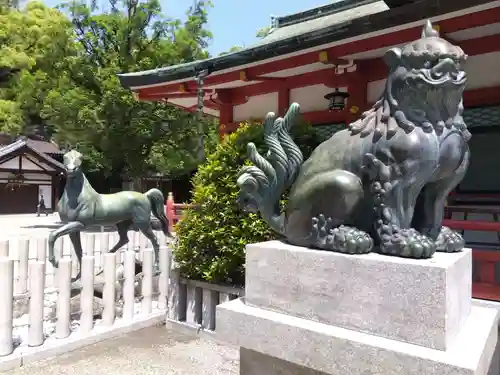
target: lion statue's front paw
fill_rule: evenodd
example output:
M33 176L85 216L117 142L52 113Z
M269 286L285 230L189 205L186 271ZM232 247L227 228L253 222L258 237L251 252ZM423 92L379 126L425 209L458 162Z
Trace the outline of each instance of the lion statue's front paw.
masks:
M458 252L462 250L465 246L465 242L462 236L458 233L454 231L447 227L443 226L441 229L437 239L435 242L436 243L437 251L442 252Z
M401 229L394 231L392 235L383 235L381 239L380 252L384 254L393 255L409 258L430 258L436 250L436 243L428 237L421 234L413 228L408 229Z
M312 220L312 233L313 245L318 248L348 254L365 254L371 252L373 245L373 240L370 235L356 228L342 225L335 227L331 218L326 219L324 215L319 215L319 217Z

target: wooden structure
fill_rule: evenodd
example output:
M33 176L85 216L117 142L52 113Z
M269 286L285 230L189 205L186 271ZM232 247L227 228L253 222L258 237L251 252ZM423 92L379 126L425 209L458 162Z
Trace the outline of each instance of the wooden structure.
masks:
M161 100L189 111L197 110L197 72L204 72L204 113L220 118L220 135L232 132L245 120L262 119L270 110L282 116L291 102L299 102L305 120L313 124L325 137L343 128L376 100L383 89L388 71L382 59L387 49L404 44L419 37L424 19L430 19L443 37L462 47L469 57L466 67L468 84L464 97L464 117L473 135L470 145L473 156L468 174L457 191L461 194L485 194L500 193L500 175L482 172L493 168L500 155L498 147L500 140L500 72L497 68L500 63L500 4L496 1L463 0L440 2L433 0L412 1L376 0L345 0L296 14L273 19L271 33L257 44L241 51L201 61L147 71L120 75L122 84L134 91L139 100ZM328 111L328 101L323 97L336 89L350 93L344 110Z
M204 113L220 118L220 136L235 130L241 122L251 119L261 120L269 110L283 116L291 102L299 102L305 120L316 126L318 131L327 137L355 119L377 99L383 89L388 71L381 57L389 48L402 45L419 37L424 20L430 19L443 37L460 46L469 56L467 63L468 85L464 95L464 117L473 135L470 145L473 157L469 171L452 198L470 207L487 196L486 205L500 205L500 174L496 173L496 164L500 156L500 73L500 2L483 0L438 1L434 0L407 1L391 0L344 0L300 13L272 19L270 34L254 45L237 52L204 60L147 71L120 75L122 84L131 89L139 100L161 100L189 111L196 111L198 90L197 74L203 73ZM500 275L495 264L500 261L500 252L491 250L500 246L500 239L495 246L477 245L484 250L474 252L475 296L500 300ZM462 217L455 213L447 219L450 226L486 236L489 231L500 232L500 224L491 217ZM343 110L330 111L324 96L336 89L350 93ZM179 217L174 210L173 217Z
M61 163L44 153L37 150L31 145L27 139L20 139L20 140L0 148L0 214L11 214L32 213L36 212L40 193L43 194L46 206L49 210L55 207L56 199L59 195L59 186L64 173L64 167Z
M232 132L242 120L263 118L267 112L272 111L282 115L291 102L299 102L305 119L315 125L345 124L358 117L361 112L377 99L382 90L387 73L387 69L381 58L388 48L400 45L418 38L425 18L429 18L440 29L441 35L460 45L470 56L467 66L469 78L468 89L465 95L465 105L470 108L480 106L500 104L500 74L496 69L500 60L500 3L487 1L461 0L452 2L420 1L413 4L409 0L405 5L391 9L382 1L369 1L346 0L298 14L277 18L271 33L255 46L234 53L196 62L148 71L120 75L122 83L134 91L140 100L162 100L188 110L196 109L197 93L196 72L206 69L209 74L204 81L206 113L220 118L220 133ZM329 111L324 96L335 88L348 92L350 96L344 111Z

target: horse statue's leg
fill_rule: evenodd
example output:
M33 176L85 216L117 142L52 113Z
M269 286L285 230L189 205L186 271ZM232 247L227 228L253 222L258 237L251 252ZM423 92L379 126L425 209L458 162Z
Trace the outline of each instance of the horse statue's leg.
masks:
M58 261L55 259L54 248L55 241L60 237L74 232L79 232L84 228L84 224L80 222L70 222L53 231L49 234L48 245L48 258L49 262L54 266L52 267L58 268Z
M69 236L72 243L75 254L79 262L80 266L78 270L78 274L73 278L72 277L72 282L74 282L80 279L81 277L81 267L83 254L80 231L69 232Z
M141 232L149 239L153 247L155 256L154 264L155 269L154 272L157 272L159 268L159 244L157 239L156 236L153 231L150 223L140 225L136 224L136 225Z
M127 220L119 222L116 225L119 236L118 242L108 251L111 253L113 253L120 249L124 245L128 244L129 240L128 235L128 231L132 224L132 220Z

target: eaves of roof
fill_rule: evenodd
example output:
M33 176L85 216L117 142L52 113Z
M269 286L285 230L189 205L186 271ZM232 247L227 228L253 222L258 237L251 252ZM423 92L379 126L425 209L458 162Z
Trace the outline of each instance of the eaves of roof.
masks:
M23 148L26 148L36 155L42 160L53 166L57 169L64 171L65 169L64 165L58 161L43 153L37 150L30 146L28 142L24 139L21 139L8 145L4 146L0 148L0 160L17 151Z
M338 41L402 25L480 5L490 2L490 0L456 0L452 1L432 0L420 0L391 9L369 12L356 18L350 18L339 20L334 17L342 13L340 9L335 13L302 22L294 23L282 28L278 28L258 43L248 48L232 53L207 59L151 70L118 75L121 83L124 87L132 89L140 87L193 78L201 72L206 70L209 74L219 71L234 68L244 64L249 64ZM368 0L357 7L369 5L374 7L383 2L375 0ZM332 16L331 22L324 21Z

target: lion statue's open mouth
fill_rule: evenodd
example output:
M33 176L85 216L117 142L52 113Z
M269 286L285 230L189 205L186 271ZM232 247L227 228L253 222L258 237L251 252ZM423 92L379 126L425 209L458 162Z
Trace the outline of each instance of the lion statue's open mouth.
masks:
M463 133L465 138L471 138L462 119L463 106L462 98L468 76L463 68L467 56L460 48L439 37L437 32L429 26L424 28L421 39L407 45L403 48L394 48L388 51L384 58L390 70L383 94L370 110L366 111L359 120L350 125L350 129L355 133L367 135L373 132L381 135L385 134L392 135L399 128L411 131L416 127L420 127L428 132L435 131L440 132L445 127L450 128L454 127Z

